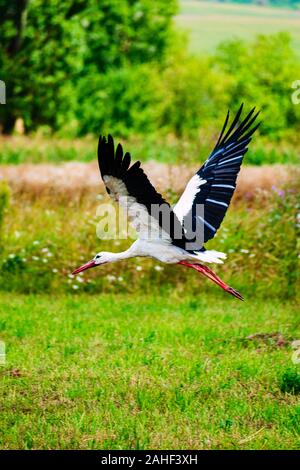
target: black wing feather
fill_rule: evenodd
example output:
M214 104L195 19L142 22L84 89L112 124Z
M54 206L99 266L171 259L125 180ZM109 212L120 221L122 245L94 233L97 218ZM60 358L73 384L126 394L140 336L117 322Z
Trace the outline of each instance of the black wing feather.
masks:
M251 140L252 135L259 126L260 122L253 126L259 113L254 114L255 108L253 108L240 124L238 124L243 110L242 104L228 129L226 131L229 120L229 111L227 114L223 127L216 145L210 156L196 174L207 183L201 185L194 199L193 204L188 214L184 217L183 224L184 226L184 220L193 220L193 230L195 230L195 225L199 223L199 218L196 219L196 207L199 203L204 205L204 218L203 222L204 238L204 243L215 236L216 232L220 226L225 215L236 187L236 182L243 158L248 149L247 147Z
M121 180L125 184L128 194L136 200L140 204L144 205L151 216L157 215L159 224L164 230L168 232L173 243L179 246L184 246L183 228L177 217L171 209L167 201L163 198L161 194L157 192L140 166L139 160L131 166L131 156L127 151L123 157L123 150L121 144L117 145L116 153L114 149L114 142L112 136L108 134L108 140L104 137L99 137L98 150L98 162L102 180L105 175L115 177ZM158 212L153 210L153 205L160 206L165 204L169 207L170 219L167 224L164 224ZM182 235L180 240L178 234Z

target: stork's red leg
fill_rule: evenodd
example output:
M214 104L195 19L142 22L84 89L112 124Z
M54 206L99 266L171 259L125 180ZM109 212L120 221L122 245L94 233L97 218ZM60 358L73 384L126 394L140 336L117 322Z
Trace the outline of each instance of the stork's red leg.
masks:
M234 296L240 300L244 300L242 296L236 290L229 286L218 277L210 268L206 266L201 264L191 263L184 261L182 261L177 264L181 264L186 266L192 268L201 273L210 279L218 285L227 292Z

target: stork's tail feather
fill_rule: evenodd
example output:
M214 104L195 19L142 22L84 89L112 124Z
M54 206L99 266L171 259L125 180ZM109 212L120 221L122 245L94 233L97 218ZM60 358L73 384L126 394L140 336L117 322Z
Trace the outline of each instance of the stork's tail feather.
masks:
M224 259L228 256L224 253L214 250L204 250L206 251L201 251L196 254L195 253L195 258L205 263L211 263L222 264Z
M218 285L224 290L239 299L243 301L244 299L241 294L240 294L233 288L229 286L225 283L209 268L208 267L201 264L197 264L191 263L184 261L182 261L178 263L186 266L192 268L201 273L210 279Z

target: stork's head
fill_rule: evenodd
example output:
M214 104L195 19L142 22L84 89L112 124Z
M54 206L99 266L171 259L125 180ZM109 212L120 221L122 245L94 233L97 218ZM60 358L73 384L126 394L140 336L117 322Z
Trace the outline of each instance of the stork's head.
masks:
M72 273L74 275L93 267L107 263L113 261L113 253L105 252L98 252L93 259L81 266L74 270Z

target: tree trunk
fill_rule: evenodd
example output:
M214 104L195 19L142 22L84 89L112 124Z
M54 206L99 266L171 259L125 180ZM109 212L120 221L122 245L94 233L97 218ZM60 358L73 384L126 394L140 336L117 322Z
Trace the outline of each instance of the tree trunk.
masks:
M23 37L26 25L27 15L27 11L29 0L18 0L15 15L14 22L17 32L16 36L13 39L11 43L8 51L11 56L15 55L19 51L22 44Z

